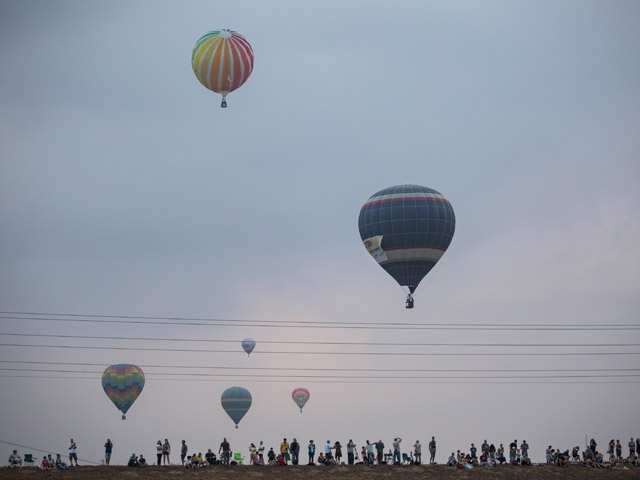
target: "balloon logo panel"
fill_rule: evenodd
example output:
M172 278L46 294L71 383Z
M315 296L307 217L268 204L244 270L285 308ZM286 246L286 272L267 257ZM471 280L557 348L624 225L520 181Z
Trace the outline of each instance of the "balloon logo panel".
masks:
M145 377L143 372L138 366L127 364L110 365L103 373L102 378L102 385L105 393L116 407L116 408L122 412L122 419L126 418L125 416L142 391L145 383Z

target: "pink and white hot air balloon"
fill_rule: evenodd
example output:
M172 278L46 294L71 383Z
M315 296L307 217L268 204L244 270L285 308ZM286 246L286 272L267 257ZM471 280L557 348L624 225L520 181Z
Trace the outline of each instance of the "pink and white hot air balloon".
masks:
M220 29L209 32L197 41L192 54L192 65L194 73L200 82L207 88L222 95L221 107L227 107L226 98L227 94L241 87L249 77L253 68L254 56L252 48L248 41L241 35L233 30L225 29Z
M292 397L294 401L300 409L300 413L302 413L302 409L310 398L310 393L307 389L303 388L295 388L292 393Z

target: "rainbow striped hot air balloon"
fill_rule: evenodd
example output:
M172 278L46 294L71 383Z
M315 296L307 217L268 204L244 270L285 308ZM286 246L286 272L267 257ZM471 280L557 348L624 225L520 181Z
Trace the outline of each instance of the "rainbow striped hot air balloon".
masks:
M450 245L455 231L455 215L451 203L441 194L435 190L417 185L399 185L379 191L369 198L361 208L358 221L360 235L366 249L378 263L383 268L402 286L408 287L407 309L413 307L412 295L420 282L436 264Z
M122 413L122 420L126 419L126 414L138 397L142 391L145 383L145 377L143 372L138 366L127 364L110 365L104 372L102 376L102 385L106 394L113 403Z
M248 41L237 32L227 29L220 29L209 32L197 41L192 54L192 66L195 74L199 81L207 88L222 95L221 107L227 107L226 98L227 94L241 87L249 77L253 68L254 57L252 48Z

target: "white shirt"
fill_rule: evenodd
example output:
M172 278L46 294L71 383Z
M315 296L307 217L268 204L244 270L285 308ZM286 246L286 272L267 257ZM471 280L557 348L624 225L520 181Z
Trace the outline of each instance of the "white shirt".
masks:
M69 445L69 453L71 453L75 454L76 452L76 444L75 442L71 442Z

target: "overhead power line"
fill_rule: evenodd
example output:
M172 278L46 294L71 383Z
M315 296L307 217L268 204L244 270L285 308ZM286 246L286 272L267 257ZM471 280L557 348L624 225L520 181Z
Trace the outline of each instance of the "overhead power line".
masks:
M19 312L4 311L0 313L0 318L18 320L50 321L101 323L149 324L160 325L253 327L292 328L369 329L390 330L528 330L640 330L640 324L559 324L539 324L535 325L512 323L431 323L385 322L324 321L233 319L155 316L101 315L90 315L55 313Z
M177 365L166 365L140 364L136 365L142 368L201 369L215 370L266 371L295 371L364 372L599 372L640 371L640 368L596 368L590 369L586 368L572 369L552 368L554 369L516 369L512 368L498 369L485 369L481 368L463 369L422 369L400 368L395 369L383 368L337 368L315 367L306 368L300 367L249 367L227 366ZM40 361L0 360L0 363L39 365L86 366L95 366L104 367L106 363L66 362Z
M505 381L496 380L495 377L491 380L468 380L458 379L448 380L444 378L439 380L410 381L400 380L399 381L370 379L361 381L352 379L346 380L330 380L308 379L303 380L307 384L408 384L412 385L425 384L498 384L502 385L521 384L552 384L561 385L586 384L640 384L640 381L626 380L608 380L605 378L599 381L587 380L557 379L557 381L547 380L515 380L509 379ZM63 379L96 381L95 376L34 375L24 375L0 374L0 378L35 379ZM227 378L223 379L201 378L155 378L154 382L162 381L179 382L220 382L229 383L234 380ZM284 379L243 379L242 381L247 384L256 383L285 383L290 384L300 380Z
M460 379L491 379L495 380L504 379L564 379L611 378L639 378L640 374L593 374L529 375L465 375L447 376L449 377L422 375L401 375L397 374L392 376L376 375L376 380L410 380L433 379L443 380ZM252 377L281 379L285 378L298 379L320 379L331 380L356 379L360 380L370 379L371 375L334 375L298 374L294 375L272 374L240 374L234 373L230 374L218 373L162 372L145 373L145 376L201 377L208 378L245 378ZM44 373L48 372L59 373L71 373L90 374L98 376L103 375L102 371L71 370L59 369L44 369L5 367L0 367L0 371L31 372Z
M251 355L267 355L271 354L282 355L286 354L297 355L313 355L364 356L485 356L607 356L640 355L640 352L521 352L490 352L480 353L458 352L346 352L291 351L261 351L253 351ZM0 346L18 347L72 349L111 350L138 351L181 352L200 353L221 353L244 354L242 350L227 350L184 348L120 347L64 345L0 343Z
M445 343L441 342L421 343L377 342L350 342L328 341L298 341L276 340L258 340L258 344L284 344L307 345L333 345L356 346L439 346L447 347L451 346L462 347L629 347L640 346L640 343ZM149 337L105 336L46 334L30 333L0 333L3 336L35 337L50 338L83 339L114 340L151 341L174 342L229 343L238 344L241 340L233 339L171 338Z

